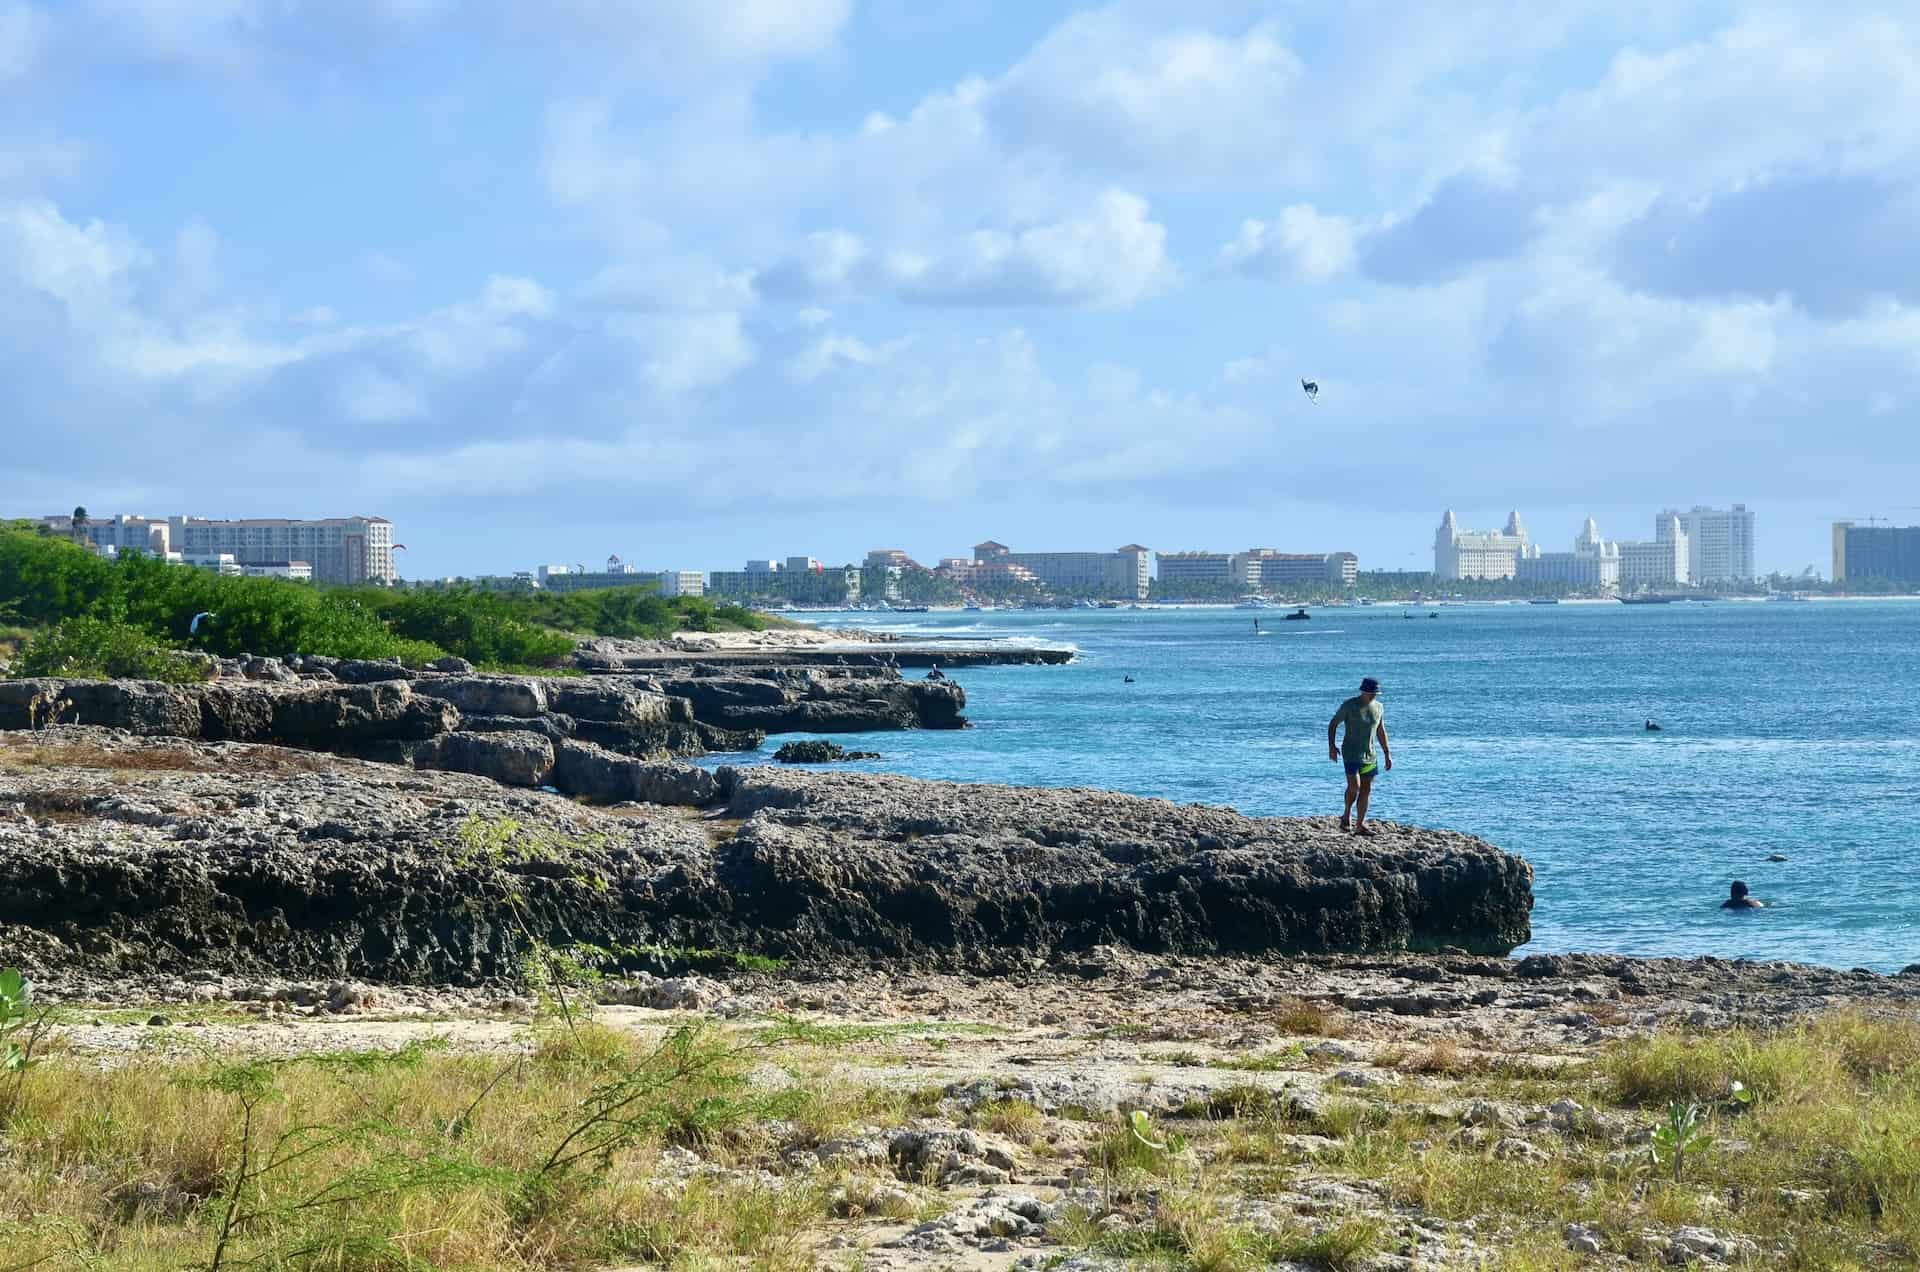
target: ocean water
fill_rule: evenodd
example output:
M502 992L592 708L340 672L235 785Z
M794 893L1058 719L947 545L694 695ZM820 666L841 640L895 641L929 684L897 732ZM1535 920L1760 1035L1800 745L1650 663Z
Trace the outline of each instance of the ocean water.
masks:
M1338 813L1342 770L1326 759L1325 722L1365 674L1381 678L1396 767L1375 785L1375 816L1471 832L1528 858L1536 872L1532 952L1580 950L1656 955L1774 958L1893 971L1920 958L1920 603L1819 601L1800 604L1377 606L1313 611L1311 622L1281 622L1281 612L1221 609L952 613L828 616L824 621L948 638L1061 643L1080 651L1070 666L986 668L955 673L968 694L972 730L839 737L885 757L856 767L941 779L1105 788L1274 816ZM1769 904L1763 912L1725 913L1717 907L1737 877Z

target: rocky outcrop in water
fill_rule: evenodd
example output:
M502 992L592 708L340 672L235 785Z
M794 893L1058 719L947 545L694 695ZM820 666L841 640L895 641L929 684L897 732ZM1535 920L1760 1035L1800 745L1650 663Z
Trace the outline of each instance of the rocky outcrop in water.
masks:
M830 741L817 740L786 742L775 751L772 758L776 763L791 764L809 764L830 763L881 759L879 752L849 751Z
M1531 871L1524 861L1464 835L1382 825L1382 837L1361 845L1321 822L1264 819L1119 795L921 782L885 776L655 764L565 739L553 749L552 772L607 799L651 800L608 811L458 773L414 771L251 745L199 743L62 728L0 737L0 945L34 967L81 967L100 974L207 967L288 975L467 984L514 975L530 939L634 950L689 947L765 954L810 966L909 966L1011 971L1107 944L1158 953L1245 954L1445 948L1502 953L1527 937ZM449 733L432 742L474 769L546 763L544 750L520 741L512 754L469 750L481 736Z
M894 670L939 667L947 671L984 666L1064 665L1076 657L1072 649L1011 645L994 642L951 640L941 643L864 633L848 634L846 641L830 644L797 644L788 648L692 648L690 638L662 641L598 638L581 643L573 657L573 665L590 673L671 673L696 663L715 668L740 669L815 667Z
M965 692L957 683L902 679L897 673L879 669L834 667L722 669L702 666L690 674L649 678L663 693L689 700L698 719L726 728L758 730L767 733L800 732L864 732L923 728L944 729L964 727Z

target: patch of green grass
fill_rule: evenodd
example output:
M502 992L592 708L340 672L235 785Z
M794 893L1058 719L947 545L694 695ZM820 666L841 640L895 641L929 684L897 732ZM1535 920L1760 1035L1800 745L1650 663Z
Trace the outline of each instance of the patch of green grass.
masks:
M1316 1229L1298 1230L1283 1230L1270 1240L1269 1250L1273 1259L1293 1261L1332 1272L1348 1272L1362 1265L1387 1245L1387 1234L1383 1221L1371 1216L1354 1216L1334 1221Z
M1244 1072L1283 1072L1301 1069L1309 1063L1304 1047L1296 1042L1279 1051L1250 1055L1229 1057L1213 1061L1211 1067Z
M796 1017L781 1017L776 1024L763 1032L762 1037L834 1050L858 1043L905 1038L933 1039L946 1035L986 1038L1003 1036L1007 1030L997 1025L971 1022L913 1021L846 1025L828 1024L804 1020Z
M1007 1099L992 1101L977 1108L969 1116L967 1124L973 1128L999 1135L1018 1143L1031 1146L1044 1138L1047 1130L1047 1118L1034 1104L1023 1100Z

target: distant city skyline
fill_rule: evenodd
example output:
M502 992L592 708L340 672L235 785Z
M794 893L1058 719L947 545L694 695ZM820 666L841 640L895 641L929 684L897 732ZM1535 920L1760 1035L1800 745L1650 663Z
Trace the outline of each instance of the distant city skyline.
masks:
M474 542L468 525L456 523L452 542L442 543L432 530L405 530L406 537L418 541L405 560L397 561L398 576L411 580L506 575L557 564L600 572L610 556L642 570L714 571L738 570L742 561L760 558L782 559L800 550L833 565L858 564L877 547L897 548L929 567L944 558L965 553L980 537L977 529L960 533L961 546L937 543L924 549L901 548L902 535L885 535L865 547L823 554L818 539L849 540L846 534L799 533L791 543L735 523L713 528L717 537L748 544L749 551L729 554L695 533L678 536L672 542L695 544L690 551L644 549L632 526L608 525L613 545L601 544L594 552L529 552L518 542L502 541L498 557ZM1379 542L1401 519L1390 522L1372 518L1330 523L1334 530L1307 529L1318 538L1291 537L1268 526L1227 538L1234 530L1207 537L1193 530L1177 531L1156 548L1148 535L1126 536L1144 542L1156 555L1191 551L1240 553L1255 545L1287 552L1355 552L1364 571L1427 571L1433 568L1432 518L1418 524L1419 545L1388 541L1386 549L1372 552L1361 545ZM1798 542L1779 549L1772 515L1759 509L1754 561L1755 574L1799 575L1810 566L1823 577L1830 573L1832 528L1837 520L1868 524L1867 517L1828 517L1817 522L1817 543ZM1523 509L1531 540L1554 552L1578 536L1589 519L1596 519L1619 539L1627 539L1660 508L1686 511L1696 504L1675 500L1652 506L1593 503L1574 507L1595 509L1568 520L1564 534L1558 531L1558 509L1539 519ZM1082 538L1045 542L1040 550L1062 552L1098 552L1111 550ZM1455 511L1462 526L1503 524L1512 507L1495 515L1476 507L1470 515ZM1901 515L1877 515L1878 525L1920 525L1920 507L1896 508ZM86 504L96 524L140 515ZM58 522L67 514L15 509L0 515ZM243 521L223 508L192 511L191 517ZM1221 524L1217 517L1182 518L1182 525ZM1349 527L1352 533L1346 544L1334 544L1327 536ZM529 539L542 539L557 532L551 526L529 531ZM254 520L280 520L291 514L269 509ZM1122 526L1148 521L1121 513L1112 516ZM462 567L431 569L433 561L466 561ZM308 520L329 520L322 503L323 514ZM1034 544L1033 536L1021 535L1023 543Z
M1909 231L1920 175L1920 22L1893 0L1658 6L1516 0L1304 6L1261 0L922 5L889 0L536 5L512 0L83 4L0 1L0 508L249 517L382 515L404 529L404 573L427 578L618 553L648 566L716 569L770 551L857 556L878 543L937 558L987 535L1052 548L1352 550L1370 569L1418 564L1440 507L1482 526L1521 506L1543 542L1569 543L1585 519L1636 527L1658 506L1745 503L1761 515L1758 569L1793 572L1828 559L1833 521L1902 516L1920 477L1920 249Z

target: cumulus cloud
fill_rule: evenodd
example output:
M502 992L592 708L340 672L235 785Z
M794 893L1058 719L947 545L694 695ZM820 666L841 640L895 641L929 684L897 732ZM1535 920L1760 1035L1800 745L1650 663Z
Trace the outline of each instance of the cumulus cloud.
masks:
M1249 218L1242 223L1238 236L1220 250L1220 261L1225 267L1250 276L1323 281L1351 270L1355 260L1356 227L1344 217L1319 213L1312 205L1300 204L1287 207L1273 223Z
M1299 92L1305 68L1270 24L1231 36L1194 28L1170 30L1140 21L1120 8L1074 14L1055 29L993 86L985 102L992 127L1014 147L1042 147L1073 158L1074 162L1132 174L1151 173L1157 181L1244 173L1246 165L1284 172L1296 172L1302 147L1288 144L1309 129Z
M1146 201L1132 194L1110 190L1083 216L1015 229L978 230L924 252L908 249L876 251L858 236L841 230L811 234L799 254L764 271L755 282L763 295L789 300L852 296L880 289L915 304L967 306L1077 305L1122 306L1138 301L1171 279L1164 227L1151 219Z

